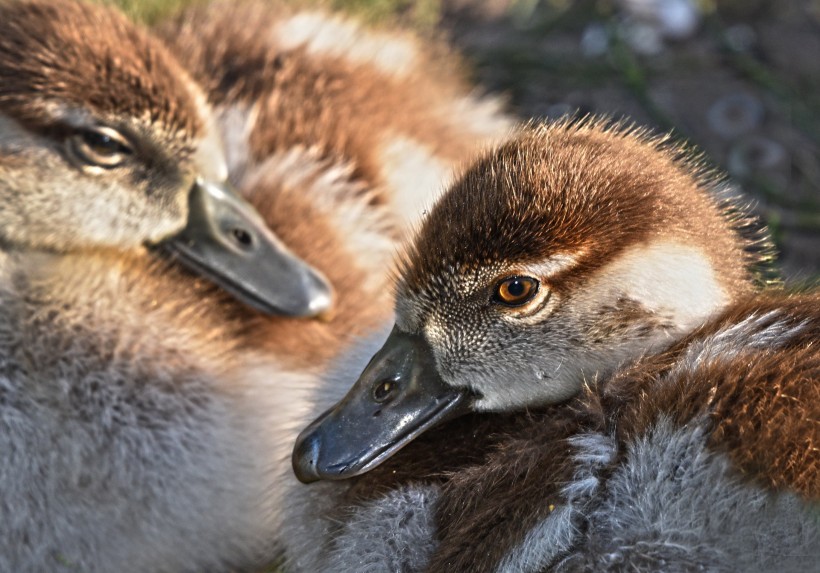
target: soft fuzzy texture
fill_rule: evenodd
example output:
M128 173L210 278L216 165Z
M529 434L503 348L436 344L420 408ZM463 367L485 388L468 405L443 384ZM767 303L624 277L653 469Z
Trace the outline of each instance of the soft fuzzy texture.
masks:
M627 445L627 454L607 481L605 491L587 515L586 532L575 540L576 549L550 570L565 572L646 571L685 572L696 571L727 572L733 571L798 573L812 570L820 560L820 513L817 506L807 505L792 493L768 490L742 480L729 458L708 448L704 420L679 429L663 415L644 436Z
M321 161L344 161L351 166L350 177L367 185L374 202L388 206L398 221L397 232L416 222L449 180L456 165L471 158L475 151L507 134L513 125L495 98L477 96L465 80L458 58L442 42L420 40L404 29L371 29L348 17L319 10L295 9L287 4L254 0L239 2L214 2L207 6L188 9L175 20L161 24L156 30L202 86L216 109L247 108L267 129L257 130L250 139L249 158L255 161L299 147L312 149Z
M643 358L570 403L535 413L506 416L480 416L447 424L391 460L394 468L413 468L390 485L388 468L379 479L362 476L367 491L379 491L360 505L374 516L380 503L392 505L391 490L407 495L407 484L427 493L432 484L440 490L437 507L408 507L415 520L423 509L437 513L439 543L425 571L518 573L556 571L808 571L820 560L820 497L814 488L817 479L816 450L820 378L817 374L819 310L818 295L787 295L775 293L742 301L664 353ZM344 526L343 544L355 548L356 530L369 531L361 512ZM436 471L437 461L450 459L450 449L465 465L443 474ZM431 542L420 542L417 553L405 553L405 563L416 563L426 555ZM464 443L476 445L472 458L459 455ZM384 564L397 556L382 556Z
M326 565L320 571L327 573L335 573L341 571L355 571L359 573L419 573L424 570L429 558L436 546L436 531L434 507L438 497L437 487L408 487L392 491L382 498L351 509L343 518L343 525L334 537Z
M601 488L600 474L602 469L612 461L616 451L616 444L609 436L591 433L569 437L565 442L573 451L572 456L575 472L570 480L562 489L560 494L563 501L557 508L548 503L549 515L529 530L520 544L505 554L496 570L505 573L537 573L545 569L557 558L569 550L575 544L579 528L583 527L586 510Z
M665 353L646 358L633 367L622 370L604 386L604 403L612 418L620 421L617 428L620 439L625 442L645 434L663 413L681 427L703 416L709 418L708 446L726 453L739 471L767 488L792 490L809 499L820 500L820 350L820 292L789 296L775 292L747 299L731 307Z
M563 490L573 481L573 476L582 471L575 459L579 447L573 442L579 436L603 427L603 417L600 412L557 407L529 416L519 416L517 425L503 432L504 436L490 451L484 462L454 473L444 485L438 512L442 544L431 561L429 571L468 571L480 566L491 567L504 559L512 545L526 544L528 535L537 524L551 515L553 510L567 500ZM571 507L566 516L568 526L577 527L576 507ZM586 494L571 496L580 505ZM591 470L581 479L593 477L595 473ZM460 437L451 433L449 438L455 441Z

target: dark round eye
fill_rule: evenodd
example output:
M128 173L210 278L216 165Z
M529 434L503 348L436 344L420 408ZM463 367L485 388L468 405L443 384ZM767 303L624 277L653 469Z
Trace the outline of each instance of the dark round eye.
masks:
M398 383L394 381L386 380L376 384L373 389L373 397L376 402L383 402L389 399L398 389Z
M67 141L68 149L72 156L83 165L107 168L113 168L121 165L132 152L132 148L124 136L112 128L104 127L97 127L83 130L69 137Z
M538 291L539 283L536 279L524 276L514 276L501 280L496 287L493 299L496 302L508 306L517 306L522 305L531 300Z

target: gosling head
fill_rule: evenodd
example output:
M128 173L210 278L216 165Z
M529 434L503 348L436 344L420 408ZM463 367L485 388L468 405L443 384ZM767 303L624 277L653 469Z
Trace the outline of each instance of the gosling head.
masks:
M714 182L681 150L638 132L591 121L580 125L558 124L528 127L516 138L475 162L434 207L403 259L397 286L396 324L384 347L376 354L346 398L300 434L292 462L301 481L351 477L375 467L427 428L466 411L508 411L561 402L577 394L586 380L609 375L620 363L673 342L751 288L749 241L738 232L738 220L713 193Z
M5 1L0 7L0 221L0 243L5 251L38 249L59 252L106 248L131 249L153 246L165 247L196 270L260 310L291 315L313 315L328 309L331 291L324 277L294 256L268 229L253 208L226 186L227 166L203 95L160 44L111 8L60 0Z

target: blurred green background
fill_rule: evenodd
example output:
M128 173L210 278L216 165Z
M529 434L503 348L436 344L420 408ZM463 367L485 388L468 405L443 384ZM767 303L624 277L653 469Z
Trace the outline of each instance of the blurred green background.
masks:
M448 37L466 57L476 82L485 90L502 94L520 117L558 117L566 114L603 113L672 133L701 147L715 166L730 175L733 185L750 198L771 229L780 251L780 265L793 284L817 283L820 278L820 0L270 0L332 7L353 12L371 22L400 21L424 34ZM112 0L128 13L149 23L197 0Z

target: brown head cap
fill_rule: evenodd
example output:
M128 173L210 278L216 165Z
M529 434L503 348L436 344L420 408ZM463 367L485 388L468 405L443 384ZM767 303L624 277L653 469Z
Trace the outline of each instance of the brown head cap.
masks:
M32 126L48 126L57 106L76 105L103 118L125 114L152 124L159 124L169 132L191 137L197 135L201 120L184 73L161 45L115 10L106 7L69 0L28 0L7 2L0 5L0 111Z
M582 275L612 260L615 255L630 246L668 236L683 237L718 257L731 252L737 253L738 269L734 278L739 283L748 281L747 268L752 259L744 252L753 243L737 231L748 221L727 210L727 201L714 193L716 182L692 154L671 144L664 138L651 138L641 131L590 119L579 124L561 123L525 126L520 135L476 161L448 191L431 212L404 258L403 283L412 291L421 291L429 278L497 263L531 263L556 254L570 254L577 260L570 273Z

